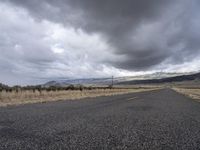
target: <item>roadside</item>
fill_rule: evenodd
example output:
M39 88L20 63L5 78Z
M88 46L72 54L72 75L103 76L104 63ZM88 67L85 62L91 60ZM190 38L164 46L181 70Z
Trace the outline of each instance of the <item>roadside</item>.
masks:
M29 91L17 92L10 92L12 93L4 92L0 92L0 106L18 105L22 104L33 103L42 103L52 101L69 100L73 100L87 98L91 97L108 96L119 95L124 94L141 92L145 91L149 91L159 89L154 87L150 87L148 88L144 88L124 89L103 89L83 90L81 92L81 90L55 91L51 91L49 92L45 91L39 92L37 91L33 92Z
M177 92L189 97L196 100L200 102L200 88L185 88L179 87L178 87L171 88Z

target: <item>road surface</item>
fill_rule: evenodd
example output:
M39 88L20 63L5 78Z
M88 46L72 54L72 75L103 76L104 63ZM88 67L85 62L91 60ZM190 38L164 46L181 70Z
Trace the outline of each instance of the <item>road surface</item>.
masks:
M109 150L114 149L146 150L150 149L155 150L164 149L168 150L175 149L182 150L184 149L189 150L200 149L200 103L194 101L169 89L155 91L129 94L117 96L92 98L82 100L68 101L51 102L40 104L31 104L14 107L0 108L0 149L5 150L15 150L20 149L29 150L52 149L50 150L65 149L97 150L100 149Z

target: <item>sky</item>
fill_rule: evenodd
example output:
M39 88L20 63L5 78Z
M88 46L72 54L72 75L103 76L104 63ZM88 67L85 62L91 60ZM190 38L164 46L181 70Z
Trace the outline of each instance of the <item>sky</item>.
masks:
M56 79L95 78L115 76L131 76L163 71L166 72L185 72L200 71L200 1L198 0L98 0L0 0L0 1L0 82L11 85L21 84L19 85L36 84Z

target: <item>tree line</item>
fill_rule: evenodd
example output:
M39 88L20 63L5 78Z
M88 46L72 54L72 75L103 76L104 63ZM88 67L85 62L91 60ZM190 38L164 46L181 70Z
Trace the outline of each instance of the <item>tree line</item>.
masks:
M48 91L46 92L56 91L60 91L75 90L79 90L81 91L86 90L103 89L110 89L114 88L112 86L102 87L82 86L84 85L69 85L64 87L60 86L50 86L46 87L41 85L37 85L33 86L34 85L28 86L22 86L16 85L18 86L11 86L13 87L6 85L0 83L0 92L4 92L2 91L9 92L16 92L16 93L24 91L32 91L33 93L37 92Z

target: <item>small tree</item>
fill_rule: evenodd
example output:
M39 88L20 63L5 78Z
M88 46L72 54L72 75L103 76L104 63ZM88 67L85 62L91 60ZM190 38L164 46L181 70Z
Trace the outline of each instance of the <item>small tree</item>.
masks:
M40 94L41 96L42 92L42 87L39 85L40 86L36 86L36 88Z
M55 92L56 90L57 92L57 87L56 86L52 86L51 85L50 90Z
M75 90L75 89L74 85L69 85L68 88L70 90Z
M111 89L113 88L113 85L109 85L108 88Z
M89 85L88 90L92 90L92 86L90 86Z
M3 89L4 88L0 87L0 99L2 99L2 93Z
M18 92L22 89L21 88L20 86L14 86L13 89L16 93L20 93Z
M80 91L83 91L84 90L84 86L82 85L80 85L79 88Z

